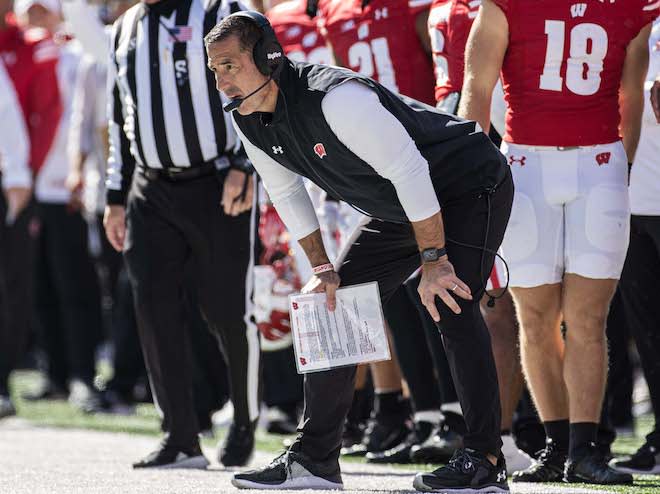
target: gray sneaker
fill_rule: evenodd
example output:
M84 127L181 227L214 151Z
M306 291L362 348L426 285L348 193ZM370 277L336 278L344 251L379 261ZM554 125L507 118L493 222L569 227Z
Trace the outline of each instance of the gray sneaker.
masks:
M267 466L260 469L234 475L232 483L235 487L243 489L303 489L326 490L343 490L343 485L339 465L337 461L327 463L315 462L299 452L287 451L275 459Z

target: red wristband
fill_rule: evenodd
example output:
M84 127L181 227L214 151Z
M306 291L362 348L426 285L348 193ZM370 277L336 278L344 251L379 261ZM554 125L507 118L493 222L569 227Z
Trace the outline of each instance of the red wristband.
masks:
M334 267L332 263L327 263L312 268L313 275L314 274L318 274L331 271L334 271Z

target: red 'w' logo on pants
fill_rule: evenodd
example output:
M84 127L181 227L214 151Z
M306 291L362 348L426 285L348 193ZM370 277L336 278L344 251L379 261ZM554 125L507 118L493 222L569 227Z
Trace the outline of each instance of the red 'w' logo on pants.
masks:
M604 152L596 155L595 158L598 165L601 166L604 164L608 164L610 160L611 154L610 152Z

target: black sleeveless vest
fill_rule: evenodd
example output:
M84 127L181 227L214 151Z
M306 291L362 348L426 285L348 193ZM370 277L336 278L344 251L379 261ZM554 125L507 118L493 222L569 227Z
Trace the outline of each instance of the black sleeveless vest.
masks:
M483 132L475 131L475 124L398 94L393 93L376 82L349 70L336 67L287 61L278 81L280 92L274 114L256 113L246 116L233 112L234 120L248 140L286 168L309 179L337 199L345 201L368 215L387 221L409 222L391 182L377 174L372 167L348 149L333 133L323 115L321 103L327 92L338 85L349 80L359 81L375 91L384 107L398 119L407 131L430 166L430 173L440 205L469 194L479 194L494 187L504 179L506 160Z

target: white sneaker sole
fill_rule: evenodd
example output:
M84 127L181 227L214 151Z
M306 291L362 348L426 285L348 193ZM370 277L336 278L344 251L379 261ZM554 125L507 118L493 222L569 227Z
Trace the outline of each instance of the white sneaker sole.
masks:
M206 469L210 464L206 457L202 455L189 458L180 461L165 465L152 467L143 470L162 469L160 470L169 469Z
M343 483L336 483L317 477L312 477L306 476L286 480L286 481L280 484L266 484L240 479L232 478L231 484L240 489L280 490L301 490L305 489L314 490L343 490Z
M424 492L437 492L445 494L484 494L488 493L499 494L503 493L507 494L511 491L507 488L503 488L495 486L486 486L480 489L466 488L433 488L423 483L422 474L417 474L414 479L413 486L416 490Z
M610 463L610 467L617 471L617 472L624 473L643 475L655 475L660 474L660 465L655 465L652 469L648 470L635 469L620 467L613 463Z

